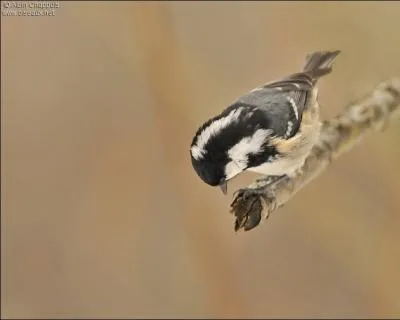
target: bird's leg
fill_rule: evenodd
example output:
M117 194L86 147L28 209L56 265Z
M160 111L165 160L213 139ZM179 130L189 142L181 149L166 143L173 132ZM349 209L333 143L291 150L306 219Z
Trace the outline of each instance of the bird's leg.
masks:
M256 184L255 188L241 188L235 191L233 195L235 199L234 203L238 199L236 198L242 197L246 198L252 194L257 193L258 193L260 189L264 189L266 187L270 188L284 179L287 178L287 175L282 175L280 176L266 176L256 179L255 185Z
M256 179L256 184L262 186L263 188L267 186L269 187L276 184L280 181L287 177L286 175L282 175L280 176L269 176L263 177Z

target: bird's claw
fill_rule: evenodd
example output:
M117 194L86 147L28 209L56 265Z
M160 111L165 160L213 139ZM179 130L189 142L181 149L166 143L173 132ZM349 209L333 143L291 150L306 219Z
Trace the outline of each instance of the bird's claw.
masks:
M262 195L262 191L258 189L238 189L234 194L235 198L231 205L231 211L236 217L234 229L237 231L242 230L247 231L252 229L259 225L263 217Z

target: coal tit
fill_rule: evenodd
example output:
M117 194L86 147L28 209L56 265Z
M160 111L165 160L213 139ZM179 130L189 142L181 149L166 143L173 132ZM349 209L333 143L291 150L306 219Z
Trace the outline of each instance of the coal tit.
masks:
M331 72L331 66L334 59L341 51L320 51L307 55L303 71L258 87L241 97L215 117L205 122L197 131L191 144L190 151L193 168L203 181L212 186L220 186L223 192L227 192L227 181L246 170L255 172L270 176L277 179L294 174L301 167L312 148L318 139L321 125L319 114L318 94L316 86L317 79Z

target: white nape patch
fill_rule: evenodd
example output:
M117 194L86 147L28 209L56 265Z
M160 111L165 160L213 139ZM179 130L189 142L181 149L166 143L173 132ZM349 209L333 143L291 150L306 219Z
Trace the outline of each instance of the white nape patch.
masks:
M292 97L288 97L287 99L291 105L293 110L295 114L296 119L298 120L299 118L298 109L296 104L293 98Z
M193 145L191 148L191 153L194 159L195 158L196 160L200 160L198 159L203 158L205 152L196 145Z
M204 157L207 152L204 148L207 143L211 138L215 136L225 128L233 121L237 120L243 108L239 108L234 110L233 110L226 116L217 120L213 121L208 127L204 128L198 136L195 144L191 148L191 152L193 157L198 160Z
M228 155L232 161L228 163L225 167L225 172L227 180L232 178L242 171L247 167L248 161L248 154L254 154L260 152L265 141L267 137L271 134L271 130L259 129L250 137L246 137L242 139L236 144L228 150Z
M289 137L292 131L293 125L294 124L290 121L288 121L287 125L287 129L285 135L287 137Z

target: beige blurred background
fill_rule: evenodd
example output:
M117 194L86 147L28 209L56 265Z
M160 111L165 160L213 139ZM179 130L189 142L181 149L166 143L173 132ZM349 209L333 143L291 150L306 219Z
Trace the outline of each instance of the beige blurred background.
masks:
M229 208L233 191L256 177L248 173L231 183L229 197L201 182L191 167L189 148L193 134L203 121L214 115L240 95L258 85L300 69L306 52L321 49L342 49L331 74L320 82L320 98L325 118L335 115L346 104L362 96L380 81L400 74L400 2L217 2L61 2L55 17L1 17L2 128L2 296L2 316L12 318L147 317L400 317L400 169L399 123L394 123L384 132L368 137L362 144L340 159L263 224L251 232L235 234Z

